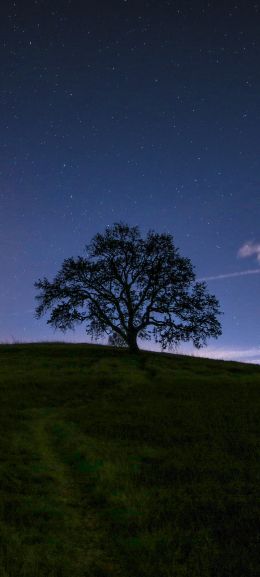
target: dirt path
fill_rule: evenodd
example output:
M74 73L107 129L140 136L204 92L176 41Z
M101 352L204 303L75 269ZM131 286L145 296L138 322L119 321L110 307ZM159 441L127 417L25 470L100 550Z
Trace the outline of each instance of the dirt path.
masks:
M52 432L56 425L58 417L53 412L35 410L31 412L30 428L35 452L36 466L36 472L40 483L42 474L48 482L48 488L49 498L55 513L61 514L60 532L56 527L54 538L59 538L59 531L62 542L62 547L69 555L71 567L75 576L84 576L99 577L113 575L113 577L119 577L123 575L117 563L112 557L109 548L108 535L101 525L96 509L91 504L91 495L88 502L87 484L82 495L82 487L77 481L71 467L61 456L57 447L57 440ZM48 493L44 499L48 504Z

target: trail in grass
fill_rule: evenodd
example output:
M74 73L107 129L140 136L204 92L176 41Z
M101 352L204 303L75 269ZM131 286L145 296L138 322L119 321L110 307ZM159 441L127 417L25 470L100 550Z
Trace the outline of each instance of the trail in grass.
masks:
M260 367L235 363L144 353L131 357L123 352L77 345L22 345L11 347L0 347L0 577L183 577L256 577L259 573L259 397Z
M41 476L48 481L49 505L49 514L53 509L53 516L60 517L60 522L53 527L50 521L49 534L49 540L60 544L70 562L74 575L95 576L101 577L107 575L118 576L122 575L117 563L112 557L108 541L108 536L105 529L101 527L97 510L91 502L91 493L88 499L87 480L84 486L84 493L80 490L80 485L72 468L66 461L67 459L61 456L57 447L57 431L64 435L64 430L53 411L43 410L32 410L31 415L30 428L35 452L34 479L41 483ZM43 507L48 500L48 495L44 494Z

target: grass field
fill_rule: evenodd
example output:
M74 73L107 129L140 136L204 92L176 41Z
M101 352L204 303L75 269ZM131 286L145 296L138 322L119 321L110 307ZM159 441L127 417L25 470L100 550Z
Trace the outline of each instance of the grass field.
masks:
M257 577L260 573L260 366L146 352L131 357L128 352L100 346L59 344L0 345L0 577Z

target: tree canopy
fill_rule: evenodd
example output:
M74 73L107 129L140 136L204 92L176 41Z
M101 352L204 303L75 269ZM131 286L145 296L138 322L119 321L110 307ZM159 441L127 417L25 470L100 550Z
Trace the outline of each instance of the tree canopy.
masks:
M35 317L40 318L44 313L51 312L47 322L55 328L65 331L74 328L77 323L85 323L87 334L98 338L106 334L119 342L125 343L131 351L138 351L137 339L149 340L154 339L164 349L171 348L182 342L192 341L196 348L206 345L209 337L217 338L221 333L219 304L215 296L208 293L205 282L196 282L195 275L190 259L181 257L170 234L159 234L153 231L149 231L146 238L142 238L138 227L120 222L106 228L104 234L97 233L85 248L85 256L65 259L60 270L52 282L48 281L46 277L37 281L34 286L40 291L36 297L38 304Z

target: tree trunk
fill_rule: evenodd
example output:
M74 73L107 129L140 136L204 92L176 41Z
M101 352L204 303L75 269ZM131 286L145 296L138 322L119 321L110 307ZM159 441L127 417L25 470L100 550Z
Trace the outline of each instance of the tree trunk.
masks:
M130 353L135 353L139 351L139 348L137 342L137 335L135 331L128 332L127 341Z

